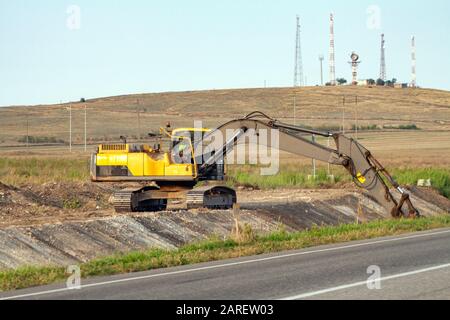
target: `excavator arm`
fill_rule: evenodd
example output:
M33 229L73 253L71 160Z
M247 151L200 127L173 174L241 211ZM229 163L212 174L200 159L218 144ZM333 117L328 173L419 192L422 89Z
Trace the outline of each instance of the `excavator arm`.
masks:
M259 135L260 131L278 130L279 134L278 149L289 153L314 159L335 165L343 166L349 173L357 185L365 190L390 214L395 218L404 217L418 217L419 213L412 204L408 193L403 189L399 185L386 170L373 156L370 152L355 140L340 133L328 133L306 129L283 123L271 118L260 112L254 112L242 119L233 120L222 125L205 136L203 141L209 140L209 137L216 135L219 131L224 138L230 129L235 133L215 154L203 154L204 161L199 167L199 173L206 173L210 167L229 152L246 136L253 134ZM333 138L336 149L326 147L309 139L311 135ZM400 193L400 197L397 201L388 185ZM266 147L272 148L270 139L266 139Z

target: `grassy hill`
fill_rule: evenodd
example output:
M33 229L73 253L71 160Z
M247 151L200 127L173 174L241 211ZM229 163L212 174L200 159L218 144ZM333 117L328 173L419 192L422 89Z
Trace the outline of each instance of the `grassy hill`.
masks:
M252 111L259 110L279 119L294 122L294 95L296 102L295 114L297 123L314 127L338 127L342 124L343 110L343 100L345 96L345 110L346 126L349 130L354 124L354 117L358 117L360 126L369 127L374 125L392 127L407 126L413 124L423 130L450 130L450 92L425 89L405 89L353 87L335 87L275 88L165 93L130 95L93 99L83 103L72 103L74 141L82 141L84 129L84 106L87 105L88 123L88 135L90 139L117 138L120 134L138 136L138 109L142 135L151 130L156 130L170 120L175 126L192 125L193 120L202 120L210 127L227 120L242 116ZM27 133L27 120L29 136L37 137L51 137L67 140L69 128L69 117L68 104L60 105L23 106L0 108L0 143L16 143Z

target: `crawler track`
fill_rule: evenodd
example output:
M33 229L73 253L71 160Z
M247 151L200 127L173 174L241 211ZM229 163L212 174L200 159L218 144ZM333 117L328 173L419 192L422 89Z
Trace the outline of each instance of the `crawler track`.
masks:
M115 211L119 213L129 212L133 212L135 208L134 209L133 202L133 195L140 189L123 189L123 190L116 192L113 196L112 202L114 207Z

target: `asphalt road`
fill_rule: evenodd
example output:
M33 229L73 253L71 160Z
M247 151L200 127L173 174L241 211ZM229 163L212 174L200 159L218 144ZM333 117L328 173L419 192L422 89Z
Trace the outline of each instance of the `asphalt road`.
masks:
M260 256L243 258L132 274L83 280L81 290L68 290L64 284L22 290L0 294L0 299L191 299L219 299L230 300L253 299L450 299L450 228L428 232L327 246Z

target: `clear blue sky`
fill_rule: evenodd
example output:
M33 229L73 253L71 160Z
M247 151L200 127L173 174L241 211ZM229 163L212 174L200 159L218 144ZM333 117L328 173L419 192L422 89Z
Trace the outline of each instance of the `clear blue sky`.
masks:
M327 67L328 49L329 12L335 12L337 76L350 79L349 53L354 50L361 55L360 78L377 78L379 71L379 37L383 31L386 35L387 74L404 82L410 82L410 36L415 35L417 40L418 74L418 86L450 90L450 18L450 2L446 0L414 1L394 0L356 1L332 1L218 0L140 1L84 0L62 1L0 0L0 106L11 105L50 103L121 94L229 88L262 87L266 79L268 86L291 86L293 81L295 34L295 15L299 14L302 21L302 38L304 70L308 85L316 85L320 79L318 55L324 54ZM369 27L372 15L366 11L373 4L380 10L380 29ZM79 15L68 9L70 5L77 5L81 10ZM328 82L328 71L326 66L325 78Z

